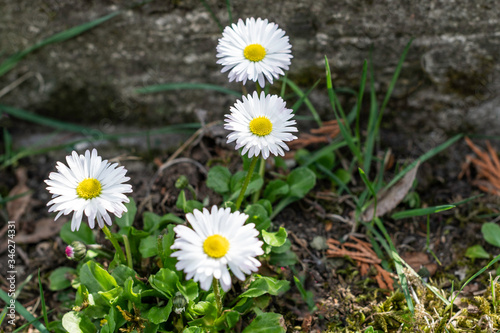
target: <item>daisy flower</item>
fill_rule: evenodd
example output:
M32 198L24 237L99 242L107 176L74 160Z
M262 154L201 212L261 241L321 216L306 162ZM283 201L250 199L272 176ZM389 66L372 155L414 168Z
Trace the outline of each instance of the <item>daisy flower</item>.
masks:
M48 186L47 190L53 195L52 200L47 203L50 212L59 212L55 218L56 221L62 214L67 215L72 212L71 230L74 231L79 229L84 213L88 218L89 228L94 228L96 218L99 227L104 228L104 222L111 226L112 222L108 211L119 217L127 210L123 203L130 200L123 194L133 192L130 184L122 184L131 178L125 176L127 170L117 164L111 164L97 155L97 150L93 149L91 154L88 149L84 155L78 155L76 151L66 157L67 166L59 161L56 166L58 172L51 172L45 182Z
M229 81L243 81L244 85L248 79L257 82L264 88L266 78L272 85L274 76L277 80L280 75L284 75L283 70L288 70L291 63L291 47L288 36L285 36L285 32L274 23L268 23L267 19L263 20L261 19L247 18L246 23L240 18L238 23L226 27L223 32L223 37L219 40L216 57L220 58L217 63L223 65L222 72L229 71Z
M258 96L257 91L251 95L243 96L242 101L238 100L233 107L230 108L231 114L226 115L224 128L233 132L227 136L227 144L236 140L236 150L243 146L242 155L249 151L249 157L261 155L265 160L271 154L284 156L284 150L289 150L285 142L298 138L289 132L298 132L297 128L291 126L296 124L296 120L290 120L293 116L293 110L287 109L284 100L276 95L267 95L263 92Z
M187 280L192 278L199 283L202 289L208 291L214 278L219 280L224 291L228 291L231 286L231 279L228 268L239 279L243 281L246 275L257 271L261 264L255 257L263 254L262 243L257 237L259 233L253 223L244 224L249 215L238 212L231 213L230 208L218 208L214 205L211 210L204 208L203 212L196 210L186 215L187 221L191 224L192 228L180 225L174 228L177 237L171 248L180 250L172 253L172 257L177 257L176 269L185 271Z

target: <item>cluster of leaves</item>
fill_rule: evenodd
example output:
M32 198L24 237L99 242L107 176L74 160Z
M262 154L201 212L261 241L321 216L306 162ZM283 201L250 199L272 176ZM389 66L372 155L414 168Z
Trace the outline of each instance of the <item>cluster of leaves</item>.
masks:
M75 269L70 267L60 267L50 275L50 290L63 290L72 286L76 291L75 301L71 311L67 312L61 320L50 323L48 328L57 332L114 332L118 330L126 332L175 332L230 331L241 321L243 316L255 317L242 332L252 332L259 330L270 332L285 332L280 325L281 315L264 311L269 304L272 296L280 295L289 289L289 282L254 274L244 285L243 290L231 300L231 306L219 313L214 300L214 291L202 291L196 282L184 279L183 273L175 270L176 258L170 257L175 236L173 229L176 225L185 221L172 214L161 216L146 211L143 216L143 230L138 230L132 225L136 212L135 203L131 200L127 207L129 211L115 221L119 229L114 236L120 241L126 236L130 244L130 256L133 260L133 268L119 261L119 257L108 252L100 246L95 246L96 240L93 231L84 224L78 232L71 232L69 223L61 229L61 238L68 244L74 241L80 241L89 245L86 257ZM275 233L262 232L269 253L274 244L281 246L285 243L286 233L283 229ZM262 206L258 205L246 208L250 211L259 211ZM105 258L113 258L107 266ZM262 218L254 216L253 220Z

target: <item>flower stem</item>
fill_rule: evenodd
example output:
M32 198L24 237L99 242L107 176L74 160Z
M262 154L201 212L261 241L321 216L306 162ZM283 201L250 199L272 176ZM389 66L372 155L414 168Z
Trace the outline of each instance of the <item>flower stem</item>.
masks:
M122 235L125 247L126 254L127 264L129 268L133 269L133 265L131 252L130 243L127 236L126 235Z
M212 287L213 289L216 302L217 310L217 316L219 317L222 312L222 300L219 289L219 284L217 279L215 277L213 280Z
M266 160L263 158L260 159L259 170L259 174L264 181L265 168ZM252 203L256 203L259 199L261 191L261 189L259 189L259 190L255 192L252 198Z
M259 158L258 156L255 156L252 160L246 177L235 205L235 211L238 211L240 207L242 202L249 183L253 173L255 167L257 162L258 162Z
M111 242L118 254L120 261L120 262L125 263L126 261L125 255L117 240L116 239L112 234L106 225L102 228L102 229L106 236Z

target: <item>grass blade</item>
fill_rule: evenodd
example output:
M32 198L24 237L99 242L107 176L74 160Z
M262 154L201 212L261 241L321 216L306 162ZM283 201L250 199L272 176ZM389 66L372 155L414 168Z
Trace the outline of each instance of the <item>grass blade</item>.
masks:
M415 167L418 163L422 163L432 157L444 150L450 146L463 137L463 134L458 134L440 145L430 150L418 158L410 164L390 181L384 188L385 191L392 186L404 176L408 172Z
M319 84L320 80L318 79L308 91L302 96L299 99L292 107L292 109L294 112L294 114L303 103L308 96L316 87ZM317 120L315 117L314 119L317 121ZM317 124L320 126L321 126L321 124Z
M413 41L412 37L409 42L407 44L400 58L393 76L389 86L388 90L384 99L381 106L377 123L377 128L379 128L381 123L384 111L387 104L391 96L397 81L403 65L406 56Z
M360 126L360 115L364 93L366 80L367 70L367 61L365 60L363 64L362 75L359 92L358 95L356 109L356 116L355 135L358 140L358 147L361 141ZM366 158L365 156L365 160L366 162Z
M226 8L227 8L229 24L233 23L232 22L232 16L231 5L230 0L226 0Z
M16 118L35 123L41 125L46 126L57 129L62 130L73 132L88 132L93 130L87 127L82 126L57 120L42 116L23 110L0 104L0 112L4 112Z
M281 87L280 96L281 98L285 99L285 93L287 81L287 76L288 72L286 72L282 79L282 83Z
M46 327L49 324L48 319L46 305L43 291L43 287L41 282L40 269L38 271L38 278L40 294L42 311L43 316L45 324Z
M36 318L23 306L16 300L15 301L15 310L24 318L29 322L37 329L41 332L44 333L49 333L49 332L45 326L40 322L38 318ZM1 288L0 290L0 299L2 299L5 303L6 304L10 304L11 300L7 293L5 293Z
M12 152L12 138L10 134L7 129L8 128L3 128L4 146L4 155L7 159L8 158L11 156Z
M216 91L241 98L242 95L241 92L236 91L220 86L212 84L200 83L195 83L183 82L181 83L170 83L154 85L148 86L141 88L136 89L135 92L139 94L145 94L161 92L175 90L211 90Z
M346 142L347 141L344 140L340 141L335 141L324 147L316 151L308 156L304 158L304 161L301 160L301 166L308 166L313 163L317 161L320 157L329 152L331 152L339 149L346 146Z
M373 159L373 152L375 141L378 136L378 132L375 127L377 117L378 113L378 105L376 97L375 81L372 57L372 48L370 51L370 109L368 122L367 129L367 135L365 143L364 160L363 168L368 173L370 172L372 157Z
M216 24L217 24L221 31L223 31L224 27L222 25L220 21L210 7L206 2L205 0L199 0L201 1L203 5L210 14L210 15Z
M327 89L331 105L342 135L352 153L357 159L358 161L362 161L361 153L358 147L355 143L350 129L347 125L349 124L345 115L342 109L337 110L337 107L340 106L337 98L334 91L331 77L331 73L327 57L325 55L326 82L327 84Z
M449 205L442 205L424 208L415 209L398 212L392 215L391 214L391 218L396 219L394 220L405 218L421 216L427 215L444 211L451 209L456 207L456 206L452 204L447 204Z
M329 170L324 166L320 164L315 164L316 167L338 185L340 189L339 194L342 194L342 191L344 191L350 195L352 195L352 193L347 185L342 182L334 173ZM356 201L356 199L354 196L354 200Z
M62 42L72 38L101 24L116 16L121 13L121 11L117 11L92 21L71 28L56 34L30 47L11 56L4 61L0 65L0 77L6 73L11 70L14 66L26 56L32 52L47 45L54 43Z
M312 104L307 96L304 98L304 102L310 111L312 115L317 123L320 128L322 124L322 123L320 118L316 110ZM302 91L295 83L288 79L287 78L286 83L294 92L297 95L301 98L305 95Z

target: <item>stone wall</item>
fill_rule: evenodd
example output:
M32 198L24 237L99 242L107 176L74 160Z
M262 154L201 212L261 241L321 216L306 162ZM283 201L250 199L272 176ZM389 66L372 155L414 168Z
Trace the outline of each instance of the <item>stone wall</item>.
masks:
M357 88L363 61L369 57L371 46L377 93L385 92L402 51L411 38L415 37L402 71L387 118L395 126L407 127L434 137L433 142L439 142L453 133L467 131L479 131L484 134L496 134L500 119L499 74L500 36L499 7L495 0L464 1L328 0L232 0L232 18L262 17L278 23L289 35L294 57L289 76L306 90L319 78L324 78L324 56L328 56L333 72L335 86ZM154 84L177 82L200 82L218 84L237 90L241 88L239 84L229 82L216 63L215 46L222 33L200 0L156 1L127 10L120 15L72 40L48 46L30 55L0 79L0 90L27 73L28 78L1 98L0 103L21 108L58 119L88 124L128 125L150 127L197 120L195 114L196 109L208 110L207 121L219 120L234 101L233 97L219 93L203 91L175 91L146 95L136 94L134 89ZM130 6L131 1L0 0L0 47L2 59L58 32ZM332 118L323 80L310 98L325 119ZM225 1L206 0L224 26L229 22Z

